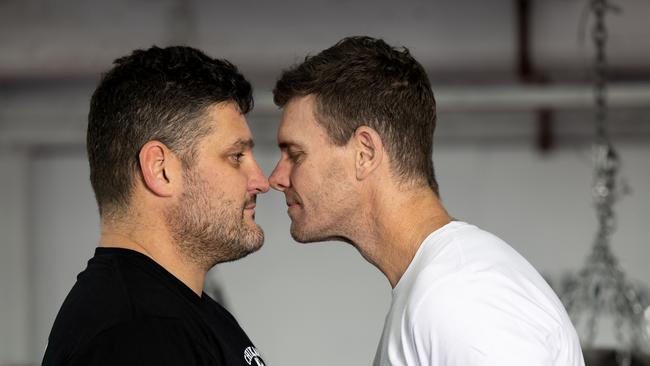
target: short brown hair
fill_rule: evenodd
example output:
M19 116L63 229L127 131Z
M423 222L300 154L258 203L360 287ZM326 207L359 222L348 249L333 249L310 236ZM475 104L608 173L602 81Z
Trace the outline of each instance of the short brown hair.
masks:
M375 129L383 140L393 164L393 171L402 183L428 184L437 195L438 187L435 177L432 159L433 137L436 121L436 107L434 97L428 77L423 67L414 59L406 48L394 48L382 40L363 36L345 38L333 46L314 56L307 56L303 62L282 73L273 91L275 104L283 108L292 98L315 94L315 118L327 131L331 142L340 146L347 143L358 127L365 125Z

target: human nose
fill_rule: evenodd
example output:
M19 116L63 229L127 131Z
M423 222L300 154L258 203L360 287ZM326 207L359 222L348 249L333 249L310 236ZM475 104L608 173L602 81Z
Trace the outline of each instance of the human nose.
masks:
M257 193L265 193L269 191L269 182L268 180L257 163L255 163L254 170L249 180L249 190L254 191Z
M289 168L285 165L281 159L277 164L271 175L269 177L269 182L272 188L279 191L283 192L290 186L289 173Z

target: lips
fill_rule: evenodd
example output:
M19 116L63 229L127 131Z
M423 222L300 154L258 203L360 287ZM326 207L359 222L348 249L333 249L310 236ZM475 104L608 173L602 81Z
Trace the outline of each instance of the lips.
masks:
M244 209L254 209L256 206L256 195L252 195L245 203Z
M245 205L244 208L242 215L245 213L246 215L250 215L250 216L254 221L255 217L255 210L256 206L255 199L253 196L252 200L248 200Z
M295 194L289 192L285 192L285 197L287 206L289 207L296 206L301 204L299 200L295 196Z

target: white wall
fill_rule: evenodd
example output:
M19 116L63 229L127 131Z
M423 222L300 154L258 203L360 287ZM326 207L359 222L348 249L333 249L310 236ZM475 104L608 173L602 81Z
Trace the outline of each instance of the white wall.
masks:
M33 313L31 306L31 275L28 240L28 190L25 184L28 180L28 156L25 150L4 148L0 146L0 307L0 364L21 362L30 358L30 350L32 323L31 317Z
M58 154L46 153L36 154L31 161L30 167L31 205L30 209L33 228L30 269L35 280L33 284L34 324L35 339L31 351L40 359L45 349L47 337L59 307L70 289L76 280L76 275L86 267L87 260L92 256L99 239L99 220L93 194L90 186L88 164L81 149Z
M390 287L381 273L366 263L354 249L342 243L296 244L288 234L289 221L285 214L284 198L275 191L259 198L257 219L265 230L268 239L261 251L237 262L220 265L210 275L220 280L228 307L236 316L271 365L296 365L369 364L373 357L390 299ZM444 201L452 214L498 234L523 254L541 271L553 275L581 266L594 237L596 222L589 193L592 176L588 147L561 148L544 157L525 144L454 144L441 141L434 152L436 167ZM36 154L30 162L29 177L33 238L30 265L35 284L34 333L30 356L22 361L38 362L53 318L63 298L92 252L98 237L97 213L88 181L87 163L82 152L68 151L62 154ZM614 237L614 249L631 277L650 282L650 247L647 242L650 211L650 146L646 144L621 144L619 148L624 165L623 174L635 192L618 204L619 228ZM255 150L266 174L271 172L277 154L273 147L266 145ZM2 355L0 364L18 361ZM0 335L7 339L7 330L0 328Z

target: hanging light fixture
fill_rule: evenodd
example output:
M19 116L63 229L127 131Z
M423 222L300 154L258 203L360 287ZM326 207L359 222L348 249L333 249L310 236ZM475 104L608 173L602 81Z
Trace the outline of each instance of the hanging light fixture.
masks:
M644 316L650 302L648 293L644 288L629 281L610 247L611 239L616 227L616 218L613 208L614 203L622 196L623 192L618 185L617 176L620 166L620 159L610 140L607 128L607 99L606 50L607 32L605 24L605 15L611 7L606 0L590 0L590 5L594 18L592 37L595 49L594 71L595 127L596 138L593 149L594 159L594 178L592 190L598 222L598 228L592 249L583 267L580 271L565 278L560 291L560 296L579 333L585 355L591 350L601 345L594 344L598 336L612 335L617 364L621 366L631 366L633 354L647 350L648 344L647 321Z

